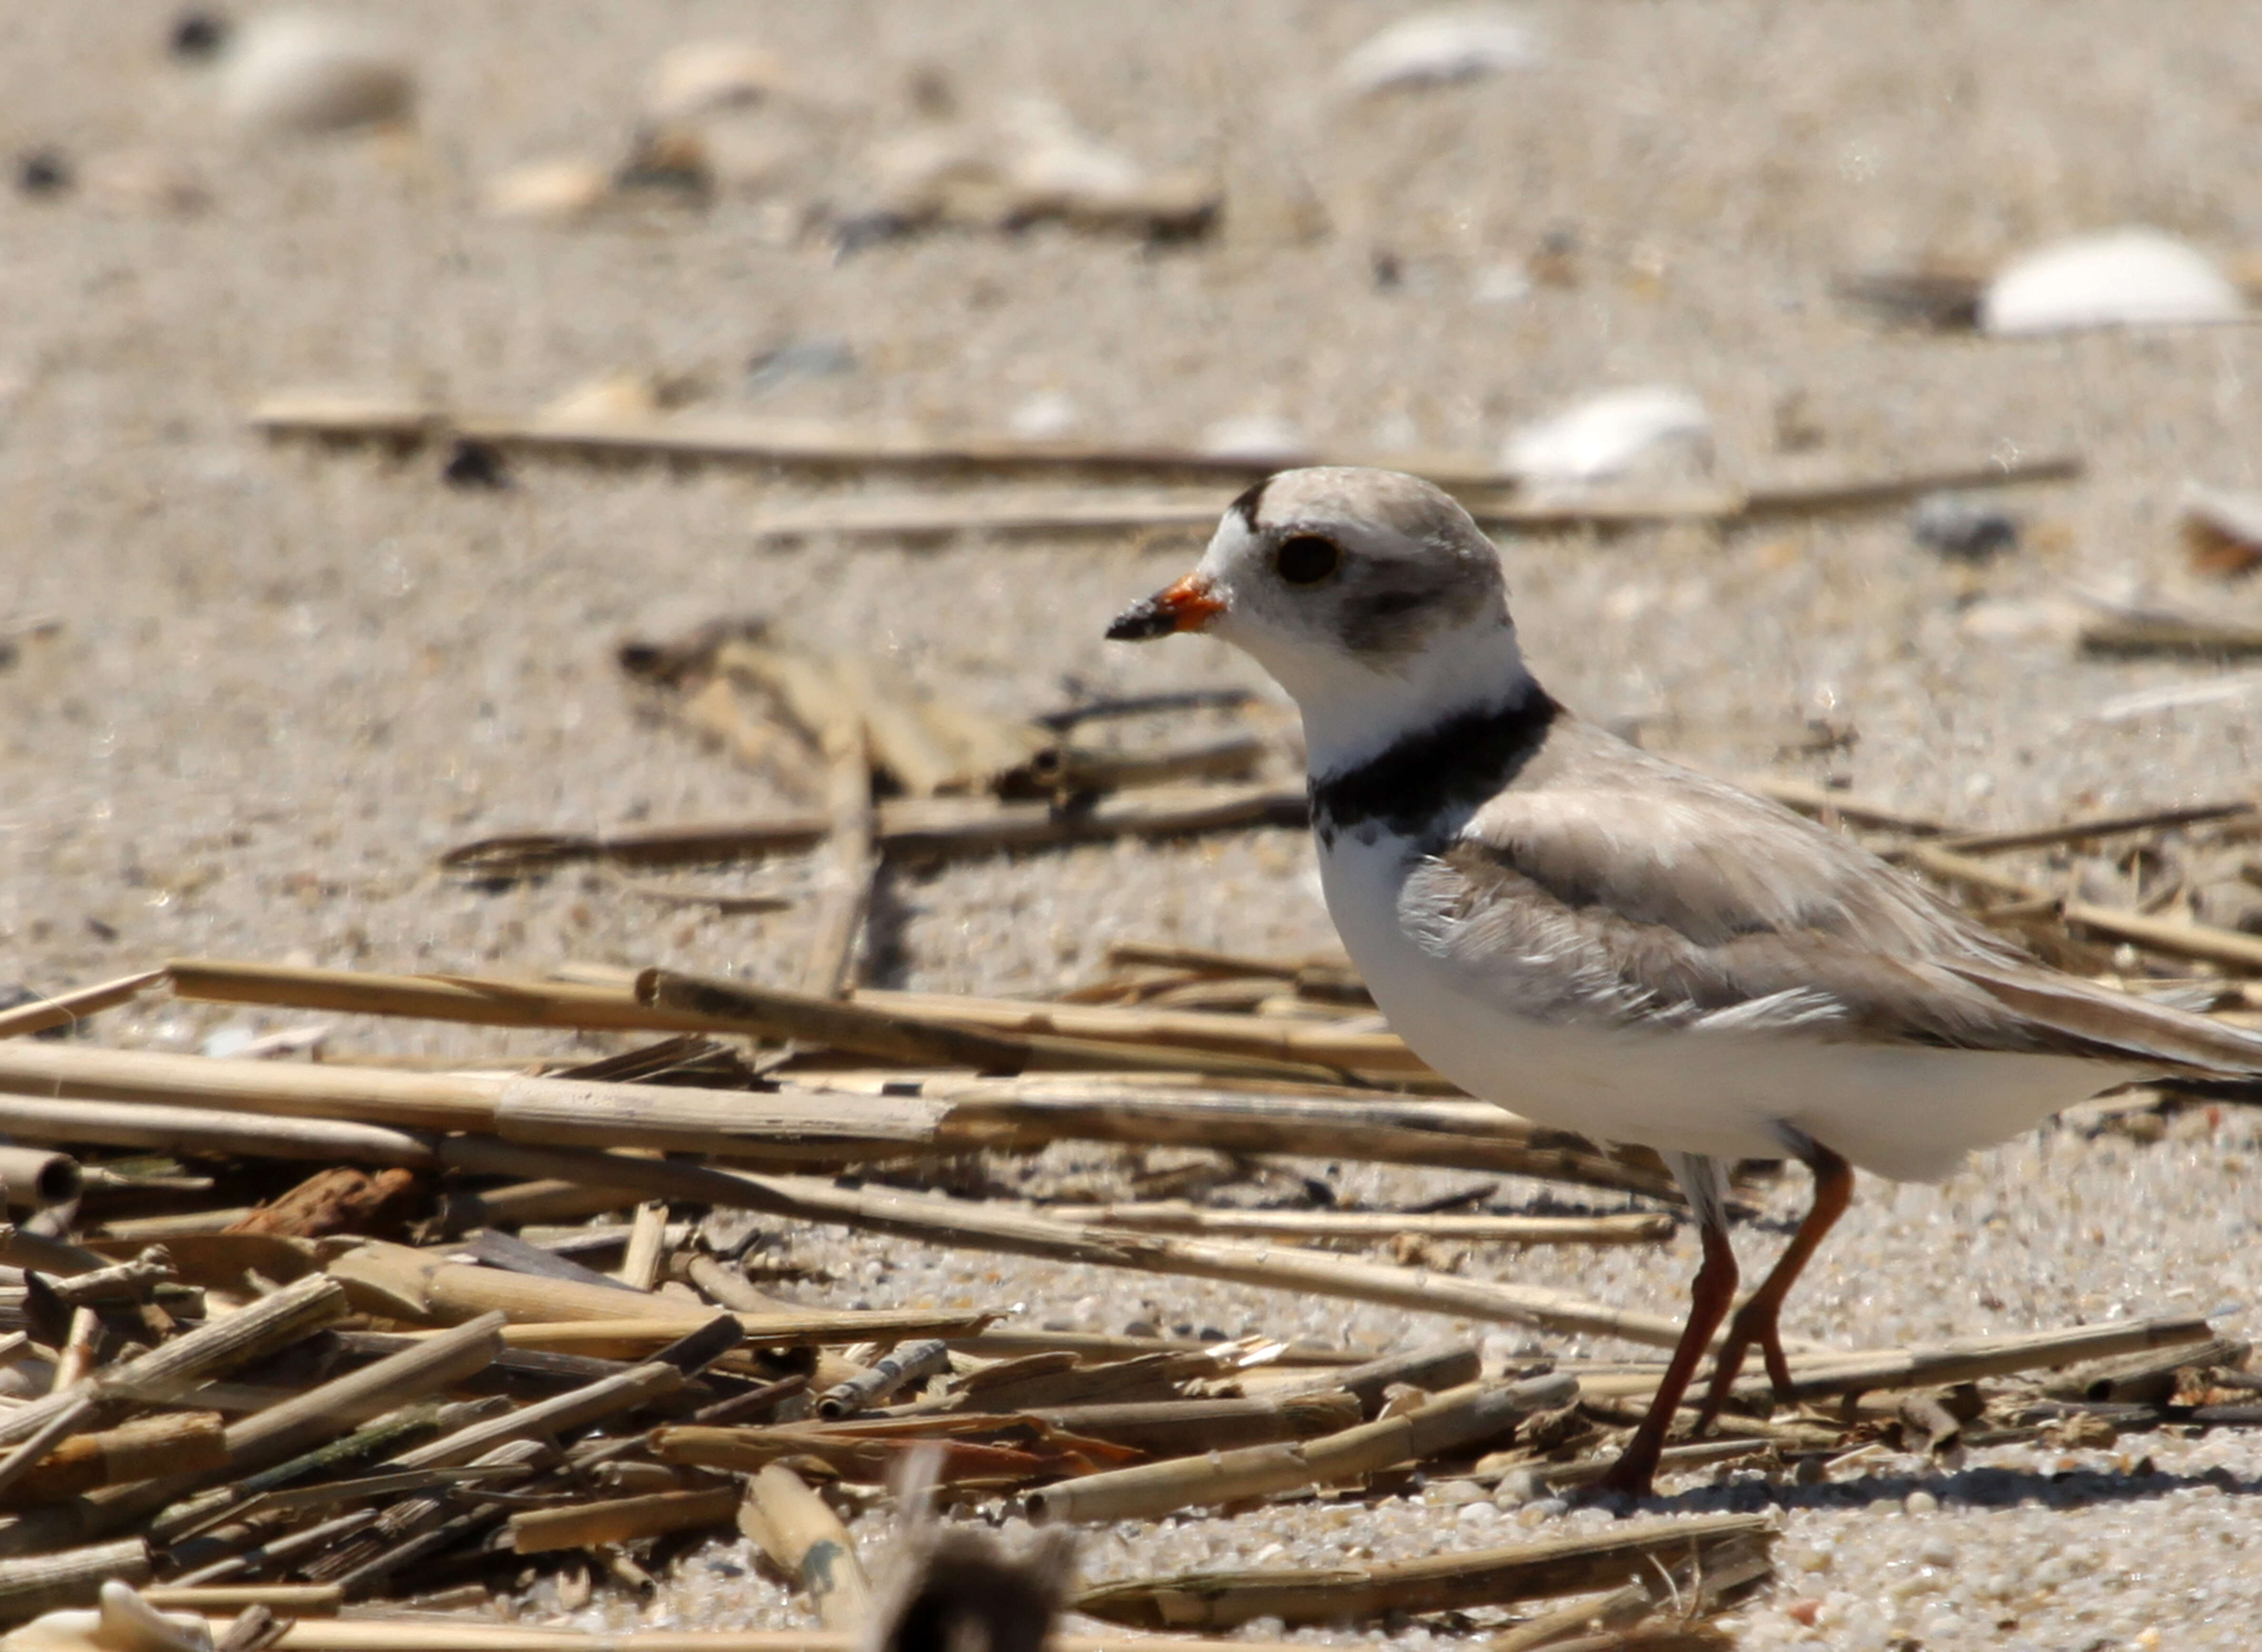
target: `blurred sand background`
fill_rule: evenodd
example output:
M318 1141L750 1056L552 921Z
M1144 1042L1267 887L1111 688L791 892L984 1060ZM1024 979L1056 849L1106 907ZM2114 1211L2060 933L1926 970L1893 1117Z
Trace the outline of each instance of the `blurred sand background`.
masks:
M794 957L802 919L662 910L576 873L487 894L440 879L435 852L484 832L745 816L792 800L636 712L610 658L620 637L752 611L813 644L883 650L932 686L1017 714L1060 704L1070 677L1101 693L1260 679L1214 643L1125 650L1098 640L1111 614L1183 568L1193 548L1090 541L754 547L758 506L893 482L527 459L497 492L443 487L436 459L270 445L244 422L261 394L313 384L411 388L476 408L529 408L603 373L691 375L710 407L991 431L1037 392L1067 397L1082 436L1186 442L1223 419L1276 417L1324 449L1491 455L1511 427L1612 384L1681 383L1713 409L1724 477L1889 470L2070 450L2086 478L2017 496L2021 547L1977 570L1913 545L1902 514L1503 541L1519 621L1543 679L1584 713L1637 722L1648 745L1728 771L1819 776L1975 828L2251 793L2262 757L2253 698L2106 720L2114 699L2220 668L2077 661L2062 619L2081 589L2262 621L2262 588L2194 576L2171 528L2180 485L2262 486L2262 334L2240 327L2006 341L1890 330L1832 296L1833 272L1942 258L1985 266L2056 234L2145 222L2228 261L2262 246L2262 25L2237 4L1534 2L1538 65L1467 84L1355 104L1328 89L1337 60L1399 11L1371 0L1208 5L391 4L421 85L414 139L252 140L214 113L211 71L168 58L170 4L38 5L0 5L0 144L68 156L80 188L0 197L0 620L55 619L0 670L0 977L51 992L183 954L527 974L567 960L775 973ZM965 108L1034 91L1148 163L1211 171L1227 191L1221 233L1185 248L1043 226L1013 236L945 231L837 256L758 198L645 204L563 225L486 215L481 186L507 166L563 152L619 154L651 61L681 41L720 35L770 46L850 153L909 119L912 78L939 73ZM1799 1332L1870 1346L2251 1299L2254 1199L2237 1124L2149 1147L2057 1132L2005 1149L1940 1189L1876 1186L1792 1307ZM1797 1493L1797 1540L1841 1557L1778 1592L1886 1601L1819 1644L2117 1646L2150 1627L2191 1646L2255 1620L2252 1516L2195 1476L2219 1463L2249 1490L2262 1453L2232 1440L2159 1441L2156 1475L2032 1523L2057 1460L2021 1464L2014 1495L1906 1516L1890 1473L1850 1503ZM1088 975L1119 937L1278 952L1330 944L1299 835L1258 833L968 864L888 882L873 980L960 990L1038 991ZM1045 1313L1113 1330L1139 1311L1135 1283L859 1241L875 1303L930 1298L1006 1273ZM1499 1261L1537 1282L1677 1312L1693 1246ZM1964 1582L2009 1573L2006 1592L1926 1622L1934 1595L1889 1596L1941 1528ZM1142 1565L1257 1553L1262 1523L1192 1521L1137 1539ZM811 338L844 342L855 367L748 397L749 356ZM209 198L187 212L83 181L104 161L175 167ZM105 1023L106 1036L190 1049L234 1013L162 1004ZM1186 1283L1174 1318L1296 1328L1260 1296ZM1314 1329L1377 1347L1430 1326L1308 1304ZM353 1028L356 1048L507 1048L415 1025ZM1417 1506L1377 1521L1417 1548L1481 1535ZM2057 1589L2020 1569L2071 1546L2093 1559ZM1856 730L1851 750L1804 751L1814 717ZM1790 1644L1805 1627L1758 1607L1754 1644ZM782 1591L754 1590L737 1620L787 1621Z

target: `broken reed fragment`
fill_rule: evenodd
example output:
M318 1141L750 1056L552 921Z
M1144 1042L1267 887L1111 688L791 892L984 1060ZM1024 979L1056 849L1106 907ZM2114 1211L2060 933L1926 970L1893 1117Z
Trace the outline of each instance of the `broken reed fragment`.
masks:
M163 979L163 971L145 971L0 1010L0 1039L32 1034L60 1027L71 1026L100 1011L126 1002Z
M1334 1066L1151 1040L1088 1038L1034 1030L999 1034L953 1024L945 1016L896 1013L864 996L847 1002L652 968L638 977L637 997L642 1003L710 1017L716 1025L768 1038L812 1044L868 1057L919 1065L966 1066L982 1073L1017 1074L1034 1070L1193 1072L1217 1077L1327 1084L1342 1082L1347 1074Z
M683 1164L460 1138L444 1148L450 1161L504 1174L555 1174L579 1167L594 1182L633 1185L659 1196L746 1208L810 1222L845 1225L963 1247L1245 1283L1564 1331L1612 1335L1668 1347L1678 1340L1678 1325L1662 1316L1612 1308L1549 1289L1476 1280L1322 1253L1222 1245L1048 1221L1034 1215L991 1210L947 1198L846 1189L806 1179L768 1178Z
M1300 828L1307 822L1307 804L1303 786L1253 784L1156 787L1074 801L1072 806L952 797L884 799L875 808L875 841L889 852L916 858L947 858L1131 837L1157 837L1262 827ZM559 865L594 858L642 866L727 862L807 851L825 840L830 817L812 812L750 822L688 825L612 834L529 833L485 838L460 845L441 856L442 867L479 880L537 875Z
M1540 525L1691 517L1719 521L1871 507L1934 492L2069 479L2081 472L2078 457L2057 456L1714 492L1662 502L1598 500L1525 501L1516 476L1480 459L1435 455L1229 454L1191 447L964 435L946 438L918 430L860 430L837 424L717 413L564 420L555 415L476 416L376 397L280 391L263 398L249 413L250 423L271 437L304 436L326 441L376 440L393 444L453 439L508 449L713 463L809 465L829 469L977 468L1225 477L1207 514L1214 520L1240 484L1293 465L1376 463L1414 473L1461 495L1480 519Z
M704 1529L729 1523L738 1508L742 1495L734 1486L707 1488L586 1503L513 1514L507 1525L513 1551L522 1555L570 1548L591 1548L678 1532Z
M1358 1478L1393 1466L1447 1455L1501 1438L1532 1412L1572 1403L1578 1394L1577 1380L1568 1375L1549 1375L1504 1387L1478 1383L1440 1395L1418 1409L1303 1442L1255 1446L1086 1476L1030 1492L1026 1499L1033 1519L1070 1524L1156 1519L1184 1508L1216 1505Z
M802 1478L782 1464L772 1463L757 1469L746 1488L738 1512L739 1527L787 1577L796 1581L826 1629L853 1632L861 1627L871 1611L872 1590L850 1533L832 1509Z
M873 1361L867 1369L826 1390L815 1403L818 1416L828 1420L839 1420L885 1402L904 1387L912 1387L949 1369L949 1351L946 1342L931 1339L905 1343Z
M1446 1554L1417 1562L1345 1567L1324 1570L1219 1571L1115 1583L1085 1590L1073 1603L1076 1611L1114 1623L1149 1630L1225 1629L1269 1616L1291 1626L1371 1620L1390 1612L1422 1614L1610 1589L1646 1571L1653 1561L1668 1562L1734 1539L1766 1541L1772 1534L1769 1517L1730 1514L1700 1517L1495 1549Z

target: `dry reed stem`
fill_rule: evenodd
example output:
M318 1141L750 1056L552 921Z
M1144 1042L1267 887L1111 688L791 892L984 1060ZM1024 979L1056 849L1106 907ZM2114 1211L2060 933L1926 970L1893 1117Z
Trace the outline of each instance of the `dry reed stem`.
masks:
M741 1494L735 1486L722 1486L710 1489L657 1493L517 1513L509 1518L508 1527L513 1551L523 1555L569 1548L594 1548L683 1531L703 1529L729 1524L739 1506Z
M828 820L825 881L818 903L815 928L802 977L805 989L828 1001L845 997L853 987L856 957L879 862L872 791L871 748L862 715L853 712L825 729L820 743L826 767L825 800Z
M1087 1591L1074 1602L1076 1610L1109 1621L1150 1630L1230 1627L1262 1617L1275 1617L1292 1626L1370 1619L1394 1610L1416 1614L1608 1590L1646 1570L1653 1559L1667 1561L1733 1538L1761 1537L1770 1531L1769 1516L1708 1516L1501 1548L1448 1554L1411 1562L1348 1566L1330 1570L1221 1571L1118 1583Z
M1159 1518L1189 1507L1213 1506L1356 1479L1404 1463L1424 1462L1504 1436L1525 1416L1574 1401L1579 1384L1568 1375L1550 1375L1506 1387L1477 1383L1448 1392L1410 1411L1307 1440L1258 1445L1084 1476L1030 1491L1026 1499L1033 1519L1084 1524Z
M1289 1247L1283 1251L1214 1244L1055 1222L1026 1213L994 1210L946 1198L843 1189L805 1180L766 1178L675 1163L465 1139L446 1145L448 1157L501 1174L557 1174L579 1166L594 1182L633 1183L657 1196L742 1207L810 1222L845 1225L941 1244L1064 1261L1214 1279L1580 1333L1610 1335L1665 1347L1675 1345L1680 1326L1668 1318L1603 1305L1545 1288L1479 1281Z
M1212 1210L1178 1202L1084 1206L1048 1206L1042 1212L1054 1219L1149 1232L1318 1240L1345 1239L1375 1242L1403 1235L1483 1243L1618 1245L1655 1242L1669 1239L1676 1226L1674 1217L1660 1213L1588 1217L1545 1217L1487 1215L1434 1215L1386 1211L1309 1211Z
M1156 787L1099 798L1088 806L1063 811L1047 802L1004 802L981 798L890 799L877 807L875 839L885 851L912 856L942 858L1135 837L1169 837L1263 826L1302 827L1308 815L1304 787L1255 784ZM640 865L724 862L807 851L823 841L831 823L825 815L813 813L751 822L686 825L616 834L529 833L479 839L447 851L440 864L466 876L488 879L528 876L563 863L592 858Z
M0 1038L12 1038L73 1024L104 1009L126 1002L162 979L163 970L140 972L0 1011Z
M54 1609L92 1604L104 1583L116 1579L133 1587L147 1582L154 1572L149 1544L138 1537L125 1540L40 1556L0 1559L0 1622L17 1622Z
M860 1652L860 1642L853 1633L827 1630L671 1630L596 1633L407 1615L398 1618L302 1619L292 1626L274 1652ZM1176 1637L1164 1643L1142 1636L1058 1635L1049 1643L1053 1652L1290 1652L1301 1643ZM214 1633L225 1631L225 1620L213 1620Z
M859 1628L870 1610L872 1591L850 1533L825 1501L789 1469L774 1462L760 1469L750 1479L738 1512L740 1528L787 1576L796 1579L826 1629L846 1632Z
M652 968L638 979L638 1000L655 1006L711 1018L714 1024L759 1037L819 1045L869 1059L969 1067L978 1072L1016 1074L1034 1070L1191 1073L1221 1078L1327 1084L1342 1082L1345 1073L1332 1066L1142 1038L1104 1040L1034 1029L1000 1033L972 1027L937 1014L898 1013L875 1004L862 994L847 1003L810 995Z
M1751 488L1717 487L1632 497L1604 494L1542 499L1525 497L1508 477L1487 477L1465 466L1433 466L1429 478L1456 492L1480 523L1531 529L1585 526L1609 528L1664 521L1713 521L1879 508L1943 488L1971 489L2064 480L2079 474L2078 460L2050 456L2008 468L1961 466ZM922 537L960 533L1110 532L1208 529L1225 506L1216 492L1135 495L1099 488L1077 491L993 488L940 493L851 496L795 506L759 508L753 525L757 538L849 537Z

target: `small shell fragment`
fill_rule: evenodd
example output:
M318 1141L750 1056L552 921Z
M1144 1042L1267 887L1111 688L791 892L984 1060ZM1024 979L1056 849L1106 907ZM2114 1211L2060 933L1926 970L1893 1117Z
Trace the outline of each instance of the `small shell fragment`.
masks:
M1531 29L1516 13L1495 7L1419 13L1387 27L1351 53L1337 68L1337 82L1355 96L1367 96L1393 90L1429 87L1469 80L1506 70L1532 67L1538 60L1538 40Z
M1221 202L1215 183L1197 172L1157 172L1081 130L1065 111L1048 98L1017 99L993 119L933 125L882 143L873 153L869 168L879 186L875 210L904 226L938 222L1005 229L1056 219L1086 229L1119 229L1159 236L1198 236L1214 226Z
M2101 327L2227 323L2244 320L2246 312L2237 289L2209 260L2186 244L2150 229L2131 228L2064 241L2013 260L1994 277L1979 302L1979 327L1985 334L2008 336Z
M1286 420L1271 415L1256 414L1227 419L1210 425L1202 434L1197 447L1205 454L1257 463L1285 465L1307 460L1312 449L1307 439Z
M1527 483L1588 485L1636 473L1704 473L1710 470L1713 455L1712 425L1704 405L1691 393L1672 386L1646 386L1603 392L1511 435L1502 450L1502 467Z
M782 62L766 48L741 40L717 40L689 42L669 50L655 63L648 80L642 111L647 121L663 125L695 119L724 111L748 108L783 91L788 81Z
M416 90L414 69L397 44L373 26L345 15L320 11L269 13L247 25L226 58L222 84L223 103L233 119L248 130L271 134L313 135L407 119L413 110Z
M113 1578L101 1585L97 1608L60 1610L45 1613L0 1637L0 1652L212 1652L212 1637L205 1620L198 1614L160 1612L149 1605L126 1583Z
M561 221L583 217L605 204L611 195L611 181L605 169L582 159L567 157L529 162L508 169L489 181L484 191L484 209L493 216Z
M2225 578L2251 574L2262 567L2262 495L2230 492L2189 482L2185 488L2179 512L2179 528L2194 571Z

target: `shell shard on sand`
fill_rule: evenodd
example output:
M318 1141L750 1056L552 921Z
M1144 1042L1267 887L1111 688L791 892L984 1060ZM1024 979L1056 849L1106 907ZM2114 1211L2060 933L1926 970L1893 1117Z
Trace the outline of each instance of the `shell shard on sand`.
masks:
M2237 287L2205 256L2184 243L2155 231L2132 228L2062 241L2021 255L1999 269L1979 300L1979 330L1999 337L2114 327L2217 324L2245 320L2246 309Z
M1710 470L1713 453L1712 423L1704 405L1694 394L1674 386L1651 385L1602 392L1512 434L1502 448L1502 467L1531 484L1595 484L1637 473L1702 473Z
M789 83L785 65L774 53L743 40L712 40L686 43L668 50L653 64L643 98L643 118L655 125L692 120L724 111L748 108L783 91Z
M271 134L314 135L406 120L413 111L416 92L415 72L398 42L378 28L348 14L308 10L263 15L245 28L226 58L221 85L222 102L232 119L248 130Z
M483 209L493 217L562 220L583 217L607 203L612 195L612 180L604 169L580 157L562 157L527 162L509 169L490 179L482 190Z
M1517 13L1502 9L1477 7L1420 13L1388 25L1348 54L1336 70L1337 82L1353 95L1366 96L1390 90L1437 86L1534 66L1540 59L1537 35Z

